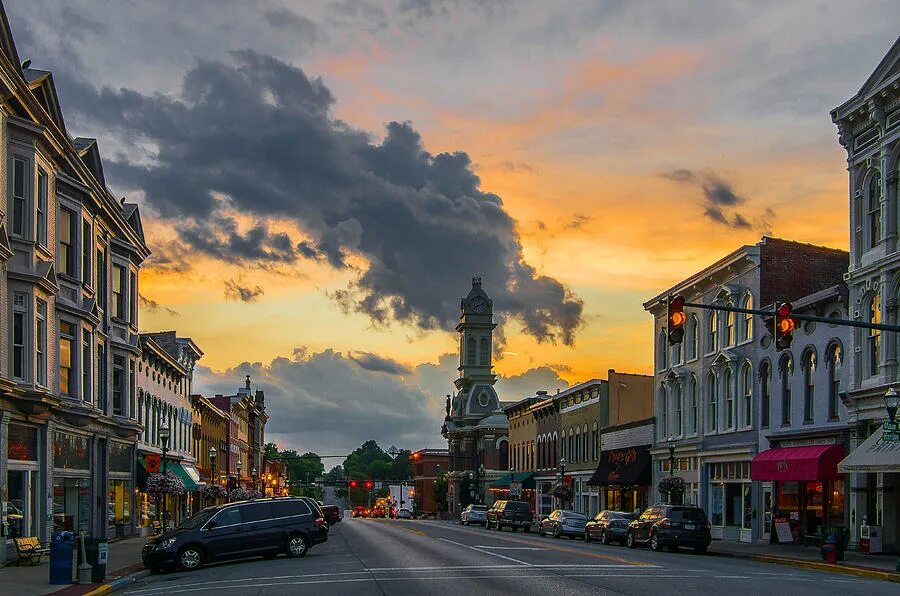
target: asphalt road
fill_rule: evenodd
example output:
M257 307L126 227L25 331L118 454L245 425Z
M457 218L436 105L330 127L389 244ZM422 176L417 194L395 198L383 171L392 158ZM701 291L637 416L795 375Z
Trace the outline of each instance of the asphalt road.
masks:
M491 531L432 521L345 519L334 527L327 543L313 548L305 559L253 559L204 567L194 572L179 572L150 576L124 592L129 595L162 596L211 592L256 595L308 594L417 596L422 595L538 594L545 596L577 594L722 594L861 595L898 594L897 584L819 571L815 571L687 551L661 552L542 537L530 534Z

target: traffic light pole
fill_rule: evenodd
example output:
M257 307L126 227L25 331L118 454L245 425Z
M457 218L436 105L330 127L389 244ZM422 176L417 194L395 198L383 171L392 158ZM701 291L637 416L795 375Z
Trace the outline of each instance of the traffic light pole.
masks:
M900 332L900 325L895 325L879 323L871 323L860 321L791 313L790 318L802 321L808 321L819 322L836 325L868 329L872 329L897 332ZM748 309L730 306L685 302L683 306L687 307L757 315L765 317L774 317L776 314L774 310L770 310Z

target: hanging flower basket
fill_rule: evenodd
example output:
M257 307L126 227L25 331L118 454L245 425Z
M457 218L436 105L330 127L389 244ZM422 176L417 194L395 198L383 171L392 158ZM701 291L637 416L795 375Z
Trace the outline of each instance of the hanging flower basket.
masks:
M252 491L248 491L248 498L250 499L254 499L263 498L263 493L257 490L250 490Z
M662 479L658 484L658 488L661 493L668 495L682 494L684 492L685 486L684 480L680 477L668 477Z
M150 474L147 479L147 492L153 494L169 494L177 496L185 495L186 489L184 483L179 477L175 476L171 471L164 475L159 473Z
M248 500L250 497L248 491L242 488L236 488L229 491L228 498L230 502Z
M211 500L218 498L227 496L227 490L223 487L216 485L207 485L202 492L202 496L204 499Z
M562 500L570 500L573 496L572 488L566 485L557 483L553 488L550 494Z

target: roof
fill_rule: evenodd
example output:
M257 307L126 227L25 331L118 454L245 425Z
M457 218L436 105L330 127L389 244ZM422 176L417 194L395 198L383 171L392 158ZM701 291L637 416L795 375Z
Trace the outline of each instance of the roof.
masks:
M881 87L900 77L900 36L898 36L877 66L862 85L857 93L842 104L831 111L832 120L836 122L842 119L850 113L861 107L866 102L867 98Z

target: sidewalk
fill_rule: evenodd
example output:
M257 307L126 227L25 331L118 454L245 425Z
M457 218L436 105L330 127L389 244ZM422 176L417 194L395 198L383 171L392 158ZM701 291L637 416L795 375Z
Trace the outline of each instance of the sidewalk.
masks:
M787 544L781 545L753 544L716 540L710 546L710 554L751 559L765 562L832 571L842 573L891 581L900 583L900 573L896 572L897 555L868 555L846 550L844 560L836 563L827 563L821 559L820 548Z
M17 594L30 595L58 594L63 596L86 594L104 586L138 572L145 572L141 559L141 550L147 539L136 537L109 543L109 548L106 581L102 584L91 584L63 586L49 584L49 558L45 556L41 565L29 566L26 562L20 568L14 565L0 568L0 585L15 586Z

